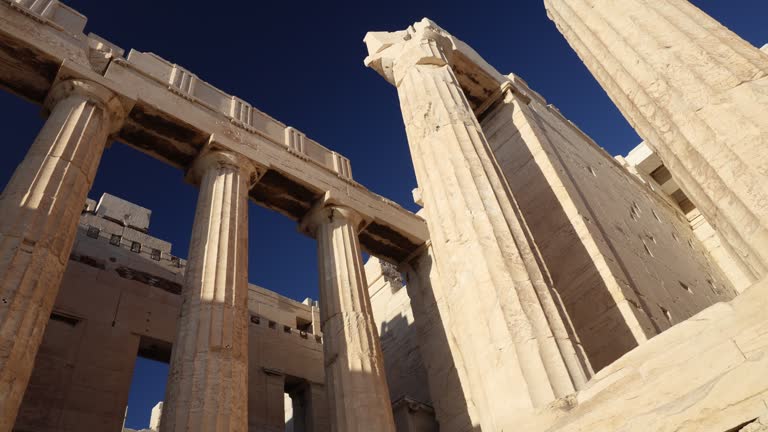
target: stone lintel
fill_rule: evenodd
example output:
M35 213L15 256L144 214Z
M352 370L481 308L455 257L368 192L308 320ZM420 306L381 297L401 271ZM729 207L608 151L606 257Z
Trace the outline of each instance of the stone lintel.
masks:
M89 60L89 43L85 35L72 35L54 22L20 7L11 7L8 2L0 2L1 43L11 50L7 53L0 53L1 85L13 92L35 103L42 104L55 83L72 79L84 80L104 86L116 94L127 114L122 129L116 133L116 139L175 167L185 170L215 135L217 147L239 153L257 165L268 168L264 173L273 181L252 189L251 200L298 220L318 197L329 191L339 198L339 203L356 210L372 221L361 241L363 248L397 262L423 244L429 236L424 220L396 204L370 191L352 179L348 160L302 135L304 152L289 148L285 139L287 126L273 119L234 96L228 95L201 81L223 99L230 98L232 110L226 113L160 80L142 67L146 66L118 56L118 50L112 49L113 55L101 74ZM328 155L323 162L309 156L314 150ZM138 53L164 64L170 63L150 54ZM187 73L177 67L179 74Z
M281 370L264 367L262 369L265 374L275 376L285 376L285 373Z

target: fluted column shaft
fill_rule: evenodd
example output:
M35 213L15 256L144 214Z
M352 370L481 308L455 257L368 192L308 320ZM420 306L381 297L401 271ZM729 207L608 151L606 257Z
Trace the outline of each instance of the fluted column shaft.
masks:
M198 157L190 172L194 183L199 181L200 188L182 294L183 302L173 349L161 427L161 432L246 432L248 427L248 205L248 194L253 168L246 161L231 153L214 151Z
M34 364L35 358L59 288L75 237L80 215L110 133L120 123L123 109L115 95L95 83L71 80L59 83L51 91L45 104L51 112L42 129L0 197L0 432L11 431Z
M348 208L330 205L317 207L306 217L303 224L317 239L320 282L320 311L324 343L325 379L330 415L331 432L395 432L394 424L379 338L370 303L358 236L361 217Z
M530 242L530 236L492 155L487 141L450 65L451 43L423 20L399 47L392 45L390 51L398 50L388 62L393 64L391 78L397 88L416 175L426 211L435 259L440 269L452 334L459 350L467 380L465 392L473 399L483 431L512 430L520 415L573 392L584 380L584 374L568 335L552 329L564 329L545 276ZM558 345L558 338L565 338L564 350ZM387 57L387 49L378 55Z
M686 0L544 0L549 16L628 120L661 158L683 190L748 267L756 279L768 273L768 155L768 115L768 56L727 29Z

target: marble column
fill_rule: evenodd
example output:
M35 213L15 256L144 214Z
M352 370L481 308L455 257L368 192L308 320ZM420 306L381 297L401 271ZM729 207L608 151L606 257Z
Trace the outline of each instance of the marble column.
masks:
M685 193L750 269L754 281L768 272L768 139L768 56L730 31L686 0L545 0L548 15L627 119L659 156Z
M394 424L379 338L370 303L358 236L358 231L362 217L349 208L319 204L302 220L302 229L316 237L318 246L320 285L320 307L325 365L325 385L328 396L331 430L335 432L394 432Z
M190 180L200 187L182 295L183 302L173 349L161 427L161 432L246 432L248 428L248 227L248 193L256 170L249 162L235 154L221 151L211 151L198 157L189 171Z
M365 61L397 88L414 166L425 209L436 262L440 269L446 307L440 312L451 328L447 330L453 337L463 364L456 367L466 370L465 393L474 402L482 431L513 430L520 416L574 392L586 379L569 336L556 330L565 328L556 308L547 276L543 271L525 223L492 155L487 141L450 65L452 50L451 42L435 24L425 19L406 31L391 33L369 33L366 37L370 55Z
M78 221L109 136L122 122L125 110L116 95L96 83L69 79L54 86L47 97L46 106L50 114L37 138L0 196L0 432L11 431L51 312L76 234Z

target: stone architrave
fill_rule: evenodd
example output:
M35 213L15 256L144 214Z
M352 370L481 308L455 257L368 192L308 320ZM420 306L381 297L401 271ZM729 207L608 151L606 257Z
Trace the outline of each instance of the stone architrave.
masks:
M455 366L465 370L464 391L474 403L482 430L493 431L513 429L518 416L572 393L586 381L583 367L570 340L545 275L541 268L523 220L493 158L487 141L450 65L452 50L451 42L435 24L425 19L405 31L368 33L366 40L370 55L365 62L397 88L414 166L425 209L435 258L439 267L447 305L440 312L451 325L449 330L459 351L454 357L463 360Z
M624 115L662 160L684 192L750 269L755 280L768 273L768 120L768 56L726 28L686 0L545 0L548 15Z
M351 209L326 203L324 198L304 218L300 228L317 238L320 282L320 312L324 342L325 384L328 397L329 415L331 430L337 432L395 432L394 423L378 332L373 317L358 236L362 217Z
M248 193L256 172L252 164L236 154L220 151L211 151L198 157L189 171L191 182L200 184L200 190L191 240L182 296L183 302L173 350L160 430L164 432L246 432L248 428L248 247Z
M57 83L51 90L46 101L46 108L51 112L45 124L0 197L0 432L9 432L13 427L58 290L74 242L78 221L110 134L119 128L125 115L125 108L114 93L96 83L80 80L68 80Z

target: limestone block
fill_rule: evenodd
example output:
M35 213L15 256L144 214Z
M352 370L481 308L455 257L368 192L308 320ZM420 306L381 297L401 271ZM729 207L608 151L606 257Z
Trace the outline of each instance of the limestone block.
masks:
M162 252L160 253L171 254L171 244L165 241L160 240L132 227L124 227L121 234L123 242L134 251L134 241L140 245L140 253L147 255L151 255L153 249Z
M127 227L146 232L150 224L151 210L142 207L135 204L109 194L105 192L100 199L96 208L96 215L115 222Z
M185 267L185 260L174 261L172 256L164 252L158 258L152 255L152 250L142 247L141 253L134 252L131 248L132 244L127 242L122 242L118 245L112 243L112 234L101 230L98 238L93 238L88 234L88 228L80 226L78 238L77 251L71 255L71 260L80 261L96 269L101 268L108 269L115 272L121 277L129 279L143 279L147 282L171 291L180 291L180 287L174 288L168 285L179 285L183 280L183 271ZM107 223L112 224L104 219L98 219ZM93 227L94 223L89 223L88 227ZM121 226L120 232L124 231Z
M148 297L134 294L127 290L123 290L120 299L119 305L115 308L114 325L118 328L130 329L137 334L151 337L162 340L173 340L176 333L177 317L180 304L178 300L170 304L157 301L147 302Z
M73 9L57 0L11 0L11 2L25 8L39 17L47 19L69 32L76 35L82 34L86 24L87 18Z
M313 325L319 325L319 318L315 319L311 305L300 303L258 286L254 285L250 285L249 290L254 292L249 297L249 308L253 313L261 318L275 322L281 326L287 326L292 329L305 331L310 334L319 334L312 331Z
M124 230L124 226L121 224L114 221L103 218L90 213L85 213L80 219L80 225L88 227L93 227L99 229L99 235L108 239L114 234L121 235ZM94 212L96 205L94 202Z
M199 78L195 74L152 53L147 53L131 50L126 60L141 71L168 86L169 90L180 94L189 99L230 118L235 122L249 130L257 129L265 132L271 137L293 151L346 179L352 179L351 166L349 160L341 155L328 149L292 127L288 127L256 109L241 99L227 94Z
M251 323L249 327L249 358L250 370L264 368L292 376L301 377L311 382L322 383L324 379L323 358L323 344L313 336L309 335L303 336L296 331L286 332L283 326L276 323L272 325L267 319L261 319L259 324Z
M57 309L64 311L75 316L87 317L91 320L103 323L112 323L120 301L120 290L104 290L94 281L100 279L100 269L77 262L69 262L63 278L60 291L56 302Z
M100 36L90 33L88 36L88 44L89 48L88 53L89 60L93 69L102 76L105 73L108 66L113 59L122 57L124 53L123 49L100 37Z
M161 401L156 404L153 408L151 412L149 427L152 431L156 432L159 431L162 414L163 402Z
M97 203L95 200L88 198L84 207L83 212L87 212L94 213L97 205Z

